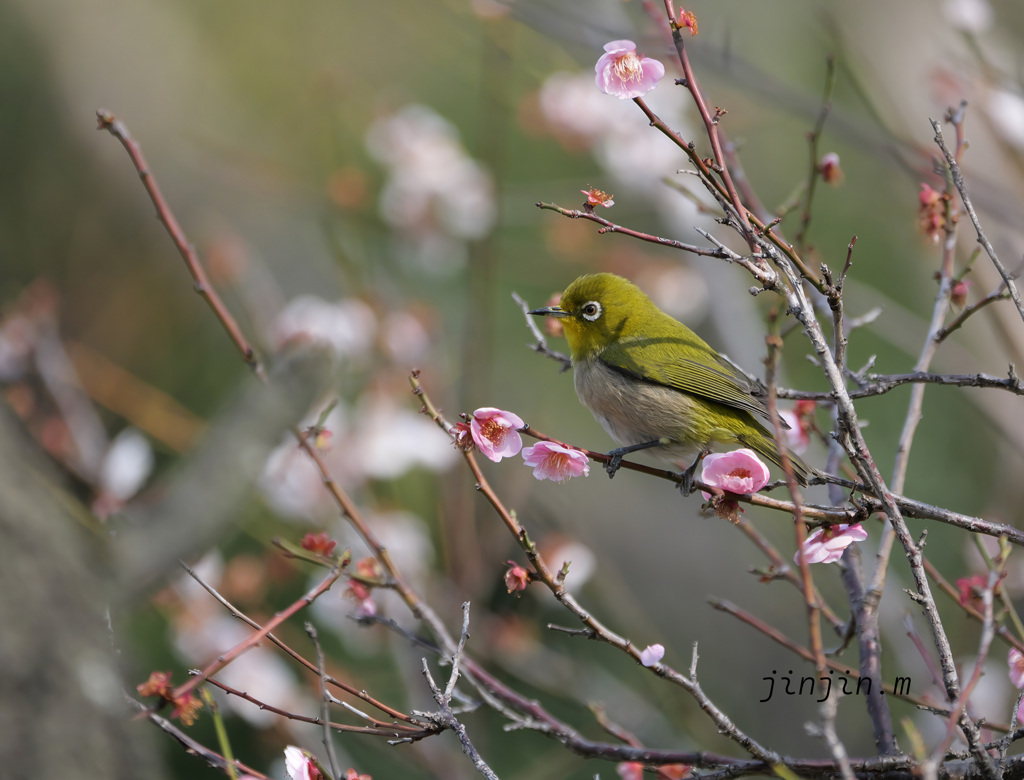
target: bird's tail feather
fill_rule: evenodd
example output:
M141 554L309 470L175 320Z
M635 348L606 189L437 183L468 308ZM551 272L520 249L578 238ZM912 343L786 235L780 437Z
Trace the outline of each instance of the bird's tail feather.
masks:
M782 469L782 459L774 439L765 430L764 435L759 436L741 437L740 442L763 456ZM816 470L809 466L798 456L791 451L787 453L794 475L801 486L807 487L810 476L817 474Z

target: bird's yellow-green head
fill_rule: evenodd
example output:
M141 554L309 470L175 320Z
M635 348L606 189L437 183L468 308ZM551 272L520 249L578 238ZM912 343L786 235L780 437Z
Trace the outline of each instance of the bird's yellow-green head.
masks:
M610 345L639 333L657 335L661 318L667 318L638 287L623 277L607 273L580 276L563 291L559 305L531 311L531 314L558 317L563 327L573 360L577 361L593 357Z

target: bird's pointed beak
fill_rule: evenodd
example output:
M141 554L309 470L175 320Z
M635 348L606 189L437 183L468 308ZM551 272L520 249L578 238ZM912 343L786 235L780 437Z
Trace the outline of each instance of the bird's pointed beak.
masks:
M541 316L552 316L558 318L568 317L569 313L564 310L559 306L551 306L551 307L535 309L528 312L530 315Z

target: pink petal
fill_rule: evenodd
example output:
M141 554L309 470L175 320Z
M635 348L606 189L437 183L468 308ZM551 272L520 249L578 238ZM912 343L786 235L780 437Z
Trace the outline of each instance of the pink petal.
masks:
M534 468L534 477L540 480L546 479L558 482L562 482L573 477L589 475L589 461L585 454L580 451L562 446L553 442L540 442L536 445L523 449L522 454L526 465Z
M521 428L525 427L524 421L517 415L511 412L491 407L478 408L474 413L474 419L494 419L501 424L507 426L515 428Z
M1008 655L1010 680L1015 687L1019 689L1024 689L1024 657L1019 650L1015 648L1011 648Z
M313 780L322 777L309 757L306 756L300 748L293 746L287 746L285 750L286 771L291 780Z
M701 480L710 485L738 494L754 494L768 483L770 473L767 467L752 450L744 448L725 453L713 453L705 457L702 465ZM710 494L701 491L705 499L711 499Z
M524 427L524 421L513 413L490 407L485 407L475 410L471 423L471 434L481 453L494 462L516 454L522 449L522 439L516 429Z
M604 46L605 53L600 57L595 66L595 83L602 92L623 99L633 99L649 92L665 74L664 66L655 59L637 56L635 43L628 40L619 40L610 42ZM624 78L623 62L629 66L624 70L629 76Z
M663 645L659 644L653 644L648 646L641 651L640 656L641 663L646 667L650 667L660 662L665 654L665 649Z
M630 51L636 52L636 44L632 40L624 39L608 42L603 47L604 51L610 53L618 53Z
M809 563L834 563L841 559L844 551L850 544L867 539L867 533L860 524L846 525L841 524L833 527L833 531L828 538L824 538L826 528L820 528L814 531L805 541L803 546L804 554ZM799 566L799 552L794 556L794 560Z
M806 450L809 444L809 438L800 425L800 420L796 413L790 410L784 410L779 412L780 417L791 427L783 431L788 449L795 454L802 455Z

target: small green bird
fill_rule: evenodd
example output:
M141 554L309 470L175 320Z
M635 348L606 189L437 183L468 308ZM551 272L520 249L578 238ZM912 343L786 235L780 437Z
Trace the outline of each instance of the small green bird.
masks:
M560 305L530 311L531 315L559 317L570 349L576 391L580 399L621 448L611 451L612 460L606 467L612 477L625 453L655 447L657 456L674 463L693 463L684 475L686 488L700 459L716 444L737 445L749 448L781 467L775 438L761 421L771 425L769 412L752 383L689 328L659 309L638 287L622 277L607 273L579 276L562 294ZM805 485L812 470L793 454L788 455L799 483Z

